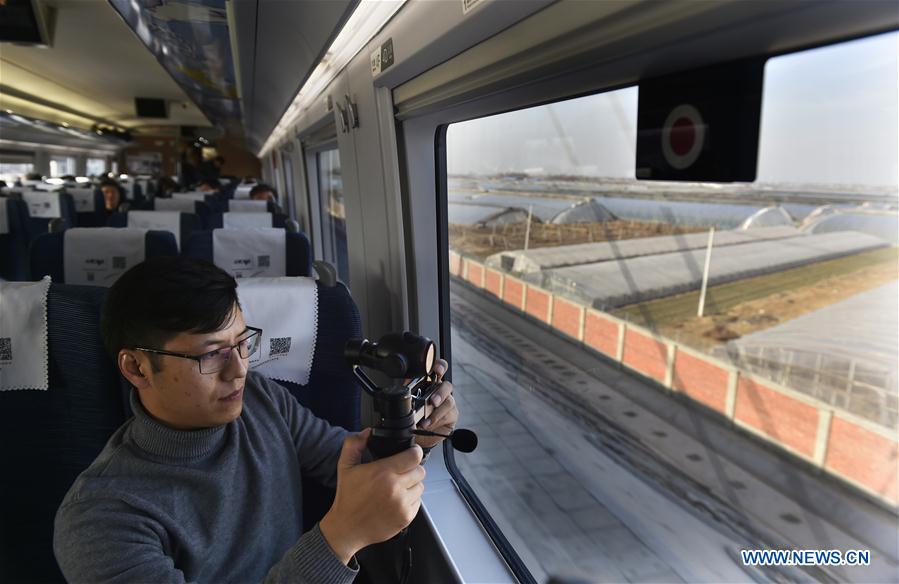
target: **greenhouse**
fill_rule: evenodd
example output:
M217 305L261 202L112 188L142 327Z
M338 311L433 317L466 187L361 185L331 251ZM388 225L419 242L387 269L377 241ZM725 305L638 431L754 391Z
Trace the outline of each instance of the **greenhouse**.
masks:
M835 211L819 215L803 226L803 231L814 234L838 232L843 231L853 231L873 235L893 244L899 244L899 214L889 211L863 210L859 209L850 211Z
M556 224L568 224L590 222L598 222L611 221L616 219L615 215L594 199L578 203L560 212L552 218L551 223Z
M764 330L750 334L717 349L715 353L755 373L886 426L895 427L897 423L897 398L899 394L899 292L899 282L892 282Z
M477 226L490 226L514 223L522 223L527 221L527 211L519 208L485 205L454 203L448 203L448 222L451 224Z
M658 254L695 249L706 248L708 241L708 232L672 235L541 248L526 250L506 251L490 256L485 260L488 266L519 274L530 274L548 269ZM793 227L771 227L748 230L728 230L716 232L714 239L714 248L732 245L800 236L801 232Z
M792 225L793 221L789 214L779 207L772 207L719 203L711 203L614 197L597 197L596 200L621 219L662 222L678 225L730 229L760 226L766 227Z
M533 216L546 223L550 222L556 215L584 200L585 199L559 199L510 195L482 194L452 192L448 195L450 204L457 203L463 203L477 205L488 205L502 207L513 207L522 208L527 214L529 207L532 207Z
M542 286L556 293L576 299L599 309L604 310L698 289L701 285L706 249L698 249L553 269L536 274ZM709 284L713 285L775 272L808 264L884 247L887 243L874 236L852 232L802 236L772 241L763 241L723 247L715 250L712 256Z

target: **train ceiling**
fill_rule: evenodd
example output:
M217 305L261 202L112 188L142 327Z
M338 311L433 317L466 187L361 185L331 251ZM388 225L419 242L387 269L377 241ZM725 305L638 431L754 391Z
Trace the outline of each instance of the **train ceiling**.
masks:
M107 2L49 0L40 4L55 11L55 24L50 32L51 46L21 46L5 43L0 50L0 108L33 117L87 129L98 123L130 128L153 124L208 126L210 121L166 71L112 7ZM169 117L165 120L138 118L135 109L135 97L150 97L162 99L168 104Z

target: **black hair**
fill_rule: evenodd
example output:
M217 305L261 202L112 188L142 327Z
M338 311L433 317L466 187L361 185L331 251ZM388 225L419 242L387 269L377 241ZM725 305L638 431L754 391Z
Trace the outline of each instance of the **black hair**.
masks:
M225 328L239 305L236 280L225 271L211 263L198 259L177 256L150 258L126 271L109 290L101 313L101 331L107 351L115 358L121 349L139 347L160 349L166 342L183 332L196 333L209 333ZM153 370L159 370L158 362L150 354Z
M107 177L102 180L99 184L100 187L105 186L115 186L113 187L119 188L119 186L118 182L113 179Z
M215 179L207 178L200 181L199 185L206 185L211 187L217 190L221 187L220 183Z
M249 195L250 198L259 193L266 192L271 192L275 199L277 199L277 191L272 186L265 184L260 183L255 186L250 190Z

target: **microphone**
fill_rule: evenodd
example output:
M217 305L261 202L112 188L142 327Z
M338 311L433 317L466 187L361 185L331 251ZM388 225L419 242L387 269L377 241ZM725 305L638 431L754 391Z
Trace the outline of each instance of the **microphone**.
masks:
M416 435L427 436L436 436L448 438L455 449L464 453L469 453L474 451L478 444L478 440L477 436L473 431L465 429L457 429L447 435L442 434L425 430L415 429L411 432Z

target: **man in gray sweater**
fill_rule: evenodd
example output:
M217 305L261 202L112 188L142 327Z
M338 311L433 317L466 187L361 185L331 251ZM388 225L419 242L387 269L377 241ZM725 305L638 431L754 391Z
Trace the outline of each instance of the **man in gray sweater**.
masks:
M417 437L418 446L377 462L361 463L369 431L352 435L310 414L282 387L247 369L250 356L257 350L261 331L244 323L233 278L212 264L185 258L152 258L126 272L109 291L101 324L104 340L126 379L133 385L130 402L135 416L118 429L96 460L77 478L57 513L53 547L64 576L71 582L352 582L359 569L353 555L368 545L389 539L410 523L419 509L423 487L422 448L432 448L441 439ZM309 476L336 488L335 502L324 518L311 530L302 534L301 476ZM433 401L436 407L425 427L441 434L452 430L458 417L450 383L444 381Z

